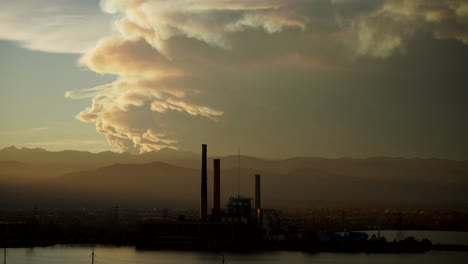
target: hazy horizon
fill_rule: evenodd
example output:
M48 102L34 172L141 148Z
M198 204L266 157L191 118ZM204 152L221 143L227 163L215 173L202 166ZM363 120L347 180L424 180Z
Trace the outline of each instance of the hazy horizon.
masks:
M438 160L465 161L468 161L468 159L453 159L447 158L437 157L401 156L386 156L382 155L368 156L357 157L343 156L328 156L287 156L287 155L275 157L266 157L250 155L249 153L240 153L241 157L249 157L267 160L281 160L299 158L312 158L335 159L376 159L380 158L401 159L425 159L429 160L433 159ZM109 152L117 154L129 154L133 156L138 156L147 154L152 153L157 153L160 151L172 151L182 153L189 153L194 155L198 155L197 151L187 150L181 149L175 150L168 148L163 148L159 150L155 150L148 152L141 153L137 153L123 152L119 150L106 150L96 151L73 149L49 149L37 146L38 147L34 147L20 146L11 145L0 149L0 151L6 149L11 148L15 148L19 150L43 150L49 152L75 151L78 152L88 152L92 154L99 154ZM216 153L212 153L208 156L214 158L219 157L223 157L238 156L239 152L233 151L230 153L224 153L220 154Z
M406 206L465 210L468 201L465 194L468 183L468 161L436 159L372 158L364 159L334 159L307 157L276 160L261 159L243 155L239 157L234 155L220 157L211 154L208 147L208 181L210 191L212 187L213 157L221 159L221 196L224 205L229 197L239 192L247 197L253 197L253 175L262 174L263 200L266 207L276 208L328 206L333 208L338 205L359 207ZM147 206L195 208L199 200L201 153L181 152L173 150L133 155L110 153L95 154L75 151L51 152L41 149L20 149L10 148L0 150L0 179L3 198L0 208L22 208L34 203L40 203L47 207L80 205L87 206L91 205L102 206L113 203L134 207Z

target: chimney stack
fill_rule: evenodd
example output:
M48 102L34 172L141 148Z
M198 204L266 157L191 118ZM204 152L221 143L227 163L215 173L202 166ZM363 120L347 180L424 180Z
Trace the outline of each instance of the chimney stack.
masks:
M206 144L202 144L202 163L201 184L201 191L200 212L200 220L206 220L207 218L207 146Z
M220 159L214 159L214 171L213 190L213 211L216 212L220 210L221 209L220 206Z
M256 174L255 177L255 206L256 212L259 209L261 209L261 187L260 178L260 174Z

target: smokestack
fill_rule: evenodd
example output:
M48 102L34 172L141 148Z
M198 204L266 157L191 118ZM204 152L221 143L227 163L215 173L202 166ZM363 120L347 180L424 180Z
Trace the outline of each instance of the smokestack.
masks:
M213 190L213 211L219 211L220 209L220 159L214 159L214 171Z
M202 144L202 163L201 184L201 191L200 216L200 220L206 220L207 218L207 146L206 144Z
M261 187L260 178L260 174L256 174L255 177L255 208L256 210L261 208Z

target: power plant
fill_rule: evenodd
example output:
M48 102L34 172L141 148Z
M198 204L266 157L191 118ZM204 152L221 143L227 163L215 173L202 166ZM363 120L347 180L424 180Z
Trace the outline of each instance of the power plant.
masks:
M202 148L202 159L201 180L201 190L200 209L200 220L202 221L207 219L207 145L203 143Z
M261 186L260 175L256 174L254 178L255 186L255 198L244 197L240 195L229 198L226 208L221 208L221 159L213 159L213 193L211 214L208 214L208 195L207 144L202 144L202 153L199 219L187 219L182 215L177 219L172 220L164 219L146 219L137 224L137 246L144 247L176 247L197 248L228 247L235 248L251 246L262 240L273 240L277 238L280 229L278 213L273 209L261 209Z

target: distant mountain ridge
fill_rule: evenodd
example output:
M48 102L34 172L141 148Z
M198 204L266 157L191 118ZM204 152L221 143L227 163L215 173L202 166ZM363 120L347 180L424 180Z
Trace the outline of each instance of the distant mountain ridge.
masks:
M200 154L189 151L181 151L165 148L157 151L147 152L140 154L131 154L126 152L122 153L106 151L95 153L85 151L73 150L50 151L42 148L18 148L14 146L10 146L0 150L0 161L19 161L29 163L58 163L62 162L73 163L87 162L92 163L106 162L117 163L145 163L157 160L165 161L170 160L200 160ZM402 161L441 161L468 162L468 160L454 160L438 158L414 158L394 157L378 156L366 158L334 158L312 157L307 156L301 157L294 157L282 159L264 159L245 155L241 155L243 163L249 164L261 161L267 164L280 161L286 163L300 163L305 161L318 160L340 160L344 161L349 160L355 161L356 160L393 161L397 160ZM237 165L238 155L228 155L220 157L227 160L235 160Z
M221 165L223 169L237 169L240 160L240 168L267 173L280 174L288 174L307 171L316 171L336 175L343 175L357 179L378 179L383 182L396 180L408 183L436 182L453 183L468 183L468 161L436 159L375 157L366 159L346 158L335 159L314 157L299 157L280 160L268 160L247 156L230 155L223 157L216 157L221 159ZM99 153L93 153L82 151L67 150L54 152L39 148L33 149L23 148L19 149L13 146L0 150L0 175L18 175L47 178L55 177L71 172L92 170L117 164L144 164L154 162L164 162L176 166L185 168L200 169L201 163L201 155L191 152L185 152L167 149L135 155L127 153L117 153L108 151ZM209 169L211 169L213 157L209 157Z
M11 146L0 150L0 160L14 160L29 163L66 163L75 164L80 163L97 164L132 163L145 163L157 160L172 160L197 159L197 155L192 152L186 152L167 149L162 149L158 151L148 152L138 155L133 155L129 153L119 153L108 151L97 153L93 153L85 151L70 150L54 151L50 151L40 148L19 148Z
M400 172L400 175L388 177L382 169L374 174L364 173L356 175L352 173L340 173L336 170L324 170L317 165L316 167L305 167L286 173L267 171L256 168L240 168L240 194L253 198L254 186L254 174L258 173L262 175L262 201L266 207L288 207L367 206L430 206L438 208L459 207L468 208L468 198L465 193L468 188L468 181L451 182L459 177L466 177L466 173L437 178L432 181L420 181L427 175ZM115 204L130 206L173 207L196 208L199 202L200 192L200 168L185 168L163 162L152 162L144 164L116 164L100 168L66 173L60 177L52 178L37 185L25 183L17 184L9 183L0 185L0 191L4 199L0 200L0 208L17 204L29 205L33 203L37 203L54 206L74 204L79 205L97 205L108 206ZM223 204L227 202L228 197L237 195L237 168L222 167L221 176L221 198ZM211 200L212 184L212 171L208 171L208 199ZM346 167L341 170L346 172ZM374 167L369 171L375 171Z
M364 159L344 158L336 159L313 157L299 157L280 160L268 160L247 156L230 155L221 158L221 171L222 198L225 202L229 196L237 194L237 177L240 163L240 189L242 195L253 196L253 175L257 173L262 175L262 198L267 206L322 206L339 204L357 206L372 204L377 205L430 205L449 206L459 203L468 208L468 198L465 193L468 188L468 161L461 161L434 159L376 157ZM39 148L33 149L10 147L0 150L0 192L3 198L0 202L0 208L22 203L26 205L37 202L53 205L58 204L108 204L117 203L122 204L158 206L181 206L196 207L199 199L201 155L191 152L184 152L168 149L136 155L110 152L93 153L68 150L54 152ZM212 155L208 160L209 180L209 190L211 190L213 161Z

